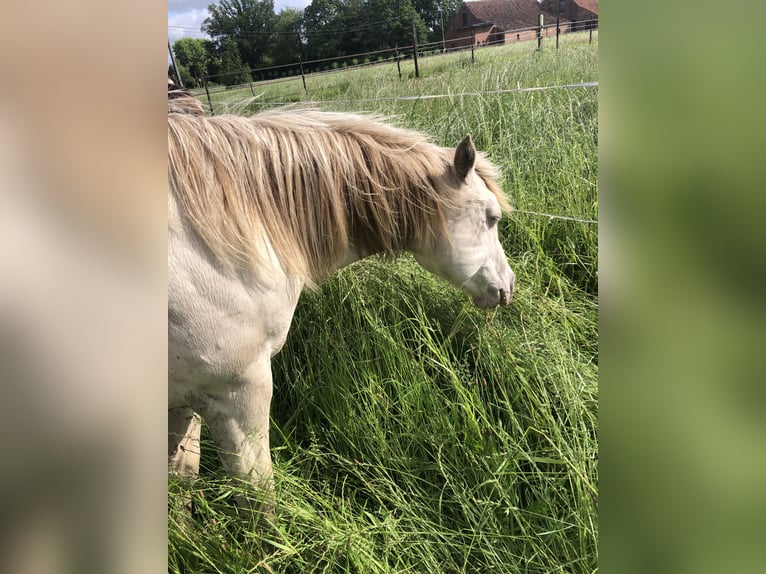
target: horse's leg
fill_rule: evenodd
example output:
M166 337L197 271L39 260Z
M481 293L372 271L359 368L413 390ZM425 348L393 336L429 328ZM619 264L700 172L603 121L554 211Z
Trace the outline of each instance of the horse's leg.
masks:
M206 394L204 403L199 406L200 413L206 421L213 440L219 450L223 465L230 475L242 478L259 490L258 497L262 502L255 504L243 496L235 496L237 504L247 509L259 510L267 518L273 518L274 500L272 466L269 447L269 413L272 394L272 377L269 357L252 364L239 379L231 391L219 394Z
M181 407L168 410L168 461L171 472L180 476L195 476L199 475L200 455L200 441L201 421L199 416L192 409L185 407Z
M170 472L177 476L193 478L199 474L200 460L200 442L201 420L199 415L189 408L183 407L168 409L168 462ZM193 513L193 500L190 493L181 497L182 504L189 512Z

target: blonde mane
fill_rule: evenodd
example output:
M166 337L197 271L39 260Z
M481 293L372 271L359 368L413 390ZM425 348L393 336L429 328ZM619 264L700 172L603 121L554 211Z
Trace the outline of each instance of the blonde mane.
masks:
M454 150L438 147L420 133L396 128L364 115L290 110L266 112L247 118L233 115L212 117L173 113L168 114L169 185L183 215L213 254L227 267L248 268L264 262L263 244L270 244L285 271L313 285L336 269L350 245L367 253L395 254L445 232L447 208L458 205L452 166ZM496 169L480 154L475 168L505 209L509 206L496 181Z
M190 91L183 89L168 89L168 113L184 113L194 115L205 115L205 112L200 102Z

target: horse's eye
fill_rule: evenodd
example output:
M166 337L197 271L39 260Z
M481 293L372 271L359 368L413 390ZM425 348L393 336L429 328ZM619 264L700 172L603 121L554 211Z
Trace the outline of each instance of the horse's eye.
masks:
M488 214L487 217L487 222L488 228L492 228L493 227L497 224L501 217L498 215Z

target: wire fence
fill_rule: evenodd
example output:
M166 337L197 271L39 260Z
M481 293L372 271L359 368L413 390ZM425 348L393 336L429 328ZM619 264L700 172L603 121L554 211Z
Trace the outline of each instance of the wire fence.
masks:
M561 215L538 212L520 209L514 207L511 213L519 213L543 218L570 221L598 225L598 221L596 220Z
M542 39L556 36L557 25L553 23L541 26L529 27L505 31L499 34L487 35L486 40L477 42L475 31L468 35L418 44L416 53L415 44L392 47L376 50L309 60L256 68L243 67L233 71L205 75L197 78L193 91L199 95L203 87L211 95L248 86L252 89L256 86L285 81L290 81L299 76L306 77L342 71L355 68L402 61L434 55L466 51L473 51L506 44L538 41L538 49ZM558 28L562 35L578 32L590 32L590 42L593 32L598 32L598 20L580 20L561 23ZM231 85L217 86L221 83L226 83L226 78L247 74L252 80ZM388 57L381 56L389 53Z
M481 91L459 92L435 94L428 94L367 98L310 100L292 101L287 100L277 101L259 102L252 97L226 102L234 109L243 105L251 105L263 107L269 106L278 107L289 105L298 105L314 107L324 104L345 104L383 102L409 102L461 97L479 97L484 96L545 91L552 90L584 88L594 88L599 86L597 81L548 86L537 86ZM282 96L286 98L304 94L303 90Z

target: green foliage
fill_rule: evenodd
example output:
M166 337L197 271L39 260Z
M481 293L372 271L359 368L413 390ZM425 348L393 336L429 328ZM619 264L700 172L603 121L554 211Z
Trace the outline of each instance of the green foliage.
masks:
M456 14L463 0L413 0L413 6L420 16L428 32L427 36L421 36L423 41L440 41L442 38L442 24L445 32L449 27L449 19ZM439 8L443 9L443 13L440 12Z
M475 309L460 292L428 275L408 256L389 263L372 257L342 270L317 291L303 294L284 350L273 360L274 384L272 442L278 505L275 530L267 531L234 512L228 497L239 487L224 474L209 442L204 443L203 475L192 485L172 481L170 503L192 496L199 514L193 521L174 506L169 515L169 572L396 572L437 573L482 572L563 572L592 574L598 565L598 226L550 219L517 212L500 221L501 240L518 279L512 305L488 312ZM376 112L396 118L395 123L427 132L441 145L454 147L467 132L503 172L502 185L518 209L598 219L598 92L593 88L467 97L460 93L598 80L597 48L574 36L562 38L560 51L534 49L535 43L477 50L475 66L466 53L422 58L420 80L400 81L393 63L307 78L311 100L333 100L321 109ZM284 101L301 87L301 78L261 88L261 102ZM369 102L368 98L420 94L450 94L438 100ZM234 101L250 95L249 89L219 94ZM401 63L405 77L412 69L411 60Z
M276 35L270 48L270 51L274 65L291 64L299 61L302 54L302 41L301 36L303 15L303 11L290 8L286 8L279 13L276 17L275 26L274 30Z
M214 57L214 49L212 44L209 40L190 38L182 38L174 42L172 49L175 55L176 61L179 65L185 67L191 76L197 78L202 78L208 74L208 66L210 62ZM196 85L195 81L189 85ZM186 78L184 82L186 85Z
M185 66L178 64L178 72L185 87L194 87L196 83L193 77ZM176 81L176 76L171 62L168 66L168 77Z
M414 17L418 38L422 43L427 36L428 31L422 20L413 7L410 0L366 0L366 10L370 15L370 20L386 22L375 29L373 35L377 43L373 49L379 49L393 47L397 44L402 45L411 45L413 41L412 32L412 22Z
M409 46L413 43L412 20L421 43L430 40L437 32L441 35L441 20L437 2L402 0L314 0L304 11L288 8L275 15L273 0L223 0L208 7L208 15L201 28L213 38L213 44L207 47L202 40L185 39L182 46L184 65L195 75L205 68L212 73L227 73L232 71L228 43L233 42L236 46L242 66L250 69L295 63L301 58L307 61L368 52L401 46ZM453 0L444 3L445 18L456 9Z
M245 67L254 68L260 66L264 58L269 52L269 47L273 41L273 33L276 22L273 0L220 0L219 4L209 4L208 9L208 17L204 20L201 29L212 37L220 50L225 42L233 42L238 51L238 57ZM227 54L226 58L231 58L232 54Z
M304 27L306 39L306 49L310 59L318 59L350 54L356 54L388 48L393 48L397 43L401 46L412 44L412 20L414 16L418 36L421 40L427 38L428 30L409 0L314 0L304 11Z
M240 84L251 81L251 77L246 67L242 61L235 41L230 38L225 38L220 43L218 49L219 58L218 61L217 81L222 84L227 86Z
M363 40L367 35L352 29L362 27L364 20L361 11L361 2L350 2L342 0L315 0L304 9L304 31L307 42L306 49L309 60L326 58L365 51Z

